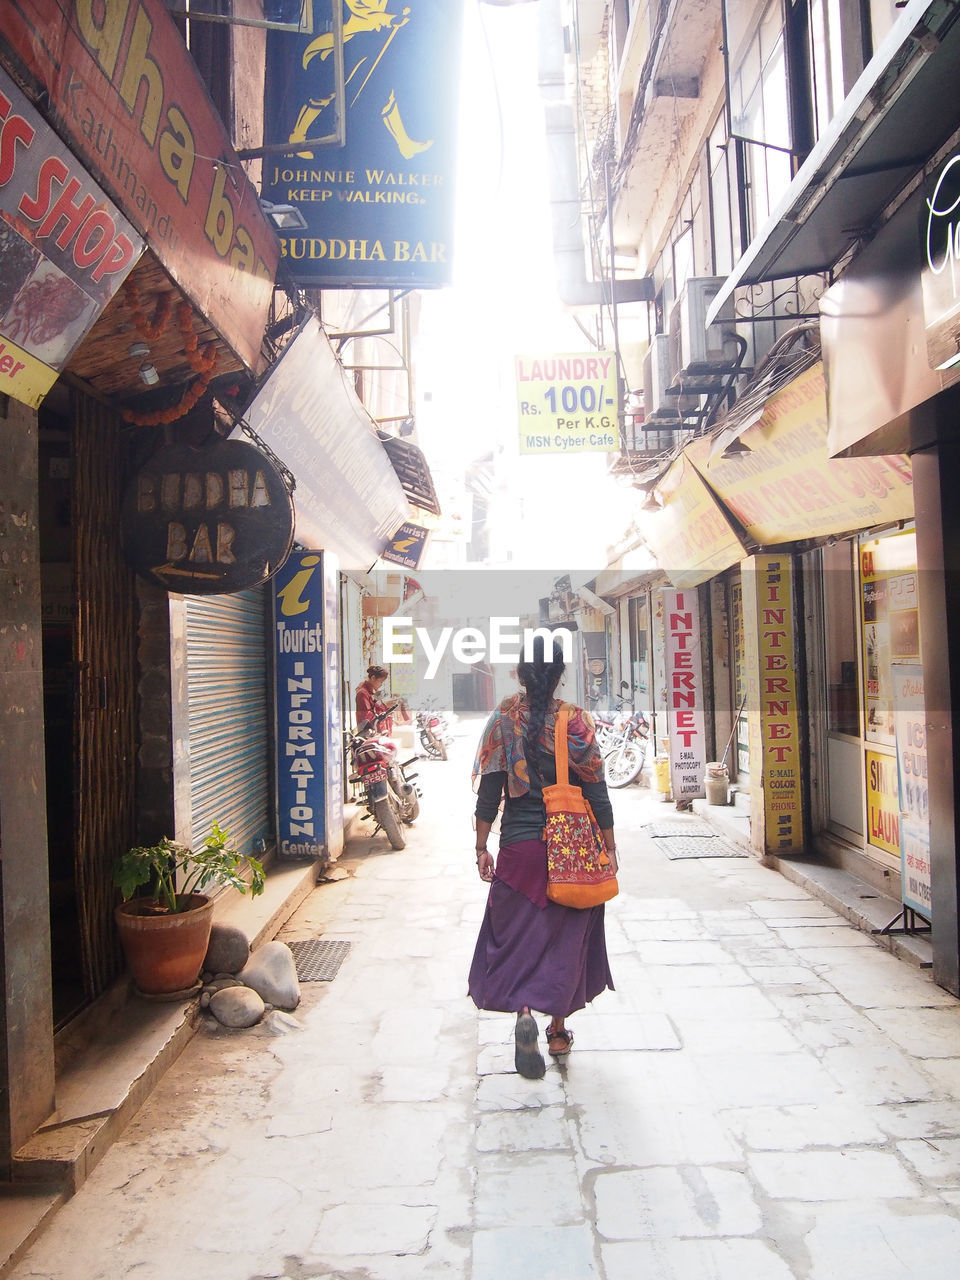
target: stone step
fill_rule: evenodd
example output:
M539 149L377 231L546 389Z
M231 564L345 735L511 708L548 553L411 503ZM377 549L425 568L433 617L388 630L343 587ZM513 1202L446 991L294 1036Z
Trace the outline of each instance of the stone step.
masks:
M172 1002L138 997L125 975L90 1009L57 1035L56 1109L14 1156L10 1183L0 1187L0 1279L28 1247L44 1223L81 1185L190 1040L201 1017L197 998ZM243 929L253 948L273 938L317 882L319 863L314 859L273 860L267 867L265 892L255 899L230 891L217 900L215 921ZM346 825L351 828L355 817L351 811Z

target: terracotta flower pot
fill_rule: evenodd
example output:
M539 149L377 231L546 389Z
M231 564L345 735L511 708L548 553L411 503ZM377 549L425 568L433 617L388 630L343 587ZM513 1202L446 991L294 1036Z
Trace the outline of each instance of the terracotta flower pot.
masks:
M152 995L168 994L188 989L197 981L208 946L213 919L213 901L204 894L190 894L191 906L178 913L157 912L153 898L133 898L115 908L115 918L127 963L136 985L141 992Z

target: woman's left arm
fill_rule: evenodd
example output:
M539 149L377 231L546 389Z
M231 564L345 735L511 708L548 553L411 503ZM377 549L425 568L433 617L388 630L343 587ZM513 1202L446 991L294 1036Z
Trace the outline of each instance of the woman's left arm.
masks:
M498 811L505 780L504 773L497 771L482 776L479 783L475 815L475 848L478 871L482 880L490 882L494 877L494 858L487 848L487 842Z

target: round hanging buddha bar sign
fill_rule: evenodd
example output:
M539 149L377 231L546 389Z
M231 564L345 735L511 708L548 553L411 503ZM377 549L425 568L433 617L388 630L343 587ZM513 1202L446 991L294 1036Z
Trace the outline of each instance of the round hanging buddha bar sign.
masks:
M282 475L270 458L249 442L230 439L199 448L182 445L165 445L139 470L125 493L122 512L122 532L125 557L137 572L172 592L187 594L231 593L264 583L283 565L293 545L294 502Z

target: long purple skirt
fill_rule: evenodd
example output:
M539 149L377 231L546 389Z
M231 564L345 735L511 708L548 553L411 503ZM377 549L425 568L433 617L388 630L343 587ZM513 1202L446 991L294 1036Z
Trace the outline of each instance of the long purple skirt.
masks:
M516 1013L525 1005L542 1013L564 1017L577 1011L607 988L614 990L606 952L603 905L587 909L567 908L546 899L546 849L543 841L523 841L500 849L469 975L469 994L479 1009Z

